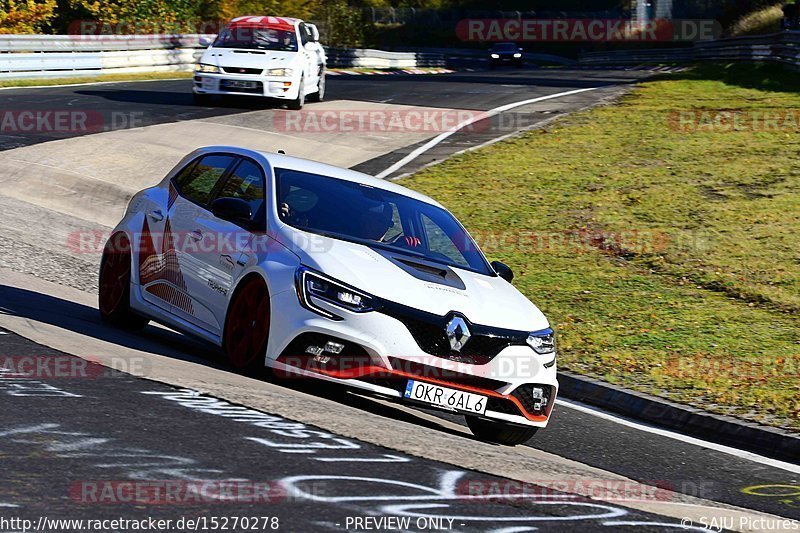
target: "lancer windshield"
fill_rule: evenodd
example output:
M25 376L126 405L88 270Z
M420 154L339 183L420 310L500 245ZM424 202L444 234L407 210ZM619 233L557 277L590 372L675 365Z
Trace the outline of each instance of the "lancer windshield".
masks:
M418 257L431 261L488 275L494 274L476 244L452 215L442 208L404 195L363 184L295 170L275 168L279 217L285 223L299 229L390 251Z
M297 52L298 48L297 39L294 30L281 29L264 26L232 26L224 29L213 43L212 47L223 48L256 49Z

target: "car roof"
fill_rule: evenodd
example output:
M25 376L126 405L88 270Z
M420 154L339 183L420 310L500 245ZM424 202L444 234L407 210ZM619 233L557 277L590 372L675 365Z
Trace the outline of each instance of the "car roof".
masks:
M440 203L429 197L413 190L383 179L378 178L361 172L311 160L292 156L231 146L208 146L200 149L196 152L228 152L251 157L256 159L260 157L267 160L268 164L272 167L282 168L317 174L362 184L396 193L444 208Z
M286 17L264 16L253 16L248 15L234 18L229 22L229 26L253 26L278 27L294 27L297 23L302 22L301 19Z

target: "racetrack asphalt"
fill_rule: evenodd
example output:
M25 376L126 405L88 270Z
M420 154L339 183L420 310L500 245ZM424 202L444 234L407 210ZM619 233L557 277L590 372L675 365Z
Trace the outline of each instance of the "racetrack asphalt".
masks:
M676 507L687 503L680 496L693 497L711 507L690 514L693 518L721 516L730 506L788 518L800 518L800 476L799 472L644 431L564 405L558 406L551 424L523 448L583 468L563 478L533 469L515 478L551 487L550 500L508 498L486 503L448 492L443 484L477 480L491 487L516 487L491 472L506 472L458 456L488 449L468 436L459 417L392 404L315 384L253 383L254 392L263 387L294 401L293 409L247 398L231 402L327 433L315 440L345 440L351 448L303 453L288 452L298 439L263 428L182 405L174 387L186 386L174 375L155 371L145 380L122 373L81 378L18 380L6 373L0 381L4 409L0 411L0 480L0 516L87 518L130 516L279 516L283 530L345 529L347 517L443 515L459 518L452 530L564 530L566 524L582 529L680 529L680 512L666 512L672 498ZM87 257L77 264L67 253L53 254L65 242L54 239L43 251L36 238L25 238L25 220L47 220L46 227L81 227L81 219L5 196L0 190L0 249L4 258L1 266L25 273L26 289L11 276L0 277L0 325L43 343L37 343L11 333L0 335L0 357L22 358L32 356L62 360L108 351L115 336L98 324L91 305L75 291L59 295L43 279L86 292L96 281L96 257ZM339 77L329 80L327 99L348 101L351 110L364 103L485 111L523 100L589 87L595 90L516 109L508 124L520 129L614 96L648 73L640 71L526 69L433 76ZM107 129L133 124L137 127L203 120L250 126L254 120L281 112L259 102L226 101L210 107L193 107L186 80L14 90L0 91L4 110L55 109L92 109L102 114ZM243 479L295 487L292 476L317 476L296 482L310 489L272 499L265 505L219 503L142 505L118 503L94 504L77 501L69 490L83 482L192 479ZM141 365L171 365L185 358L202 367L202 383L242 383L213 351L201 356L193 344L179 344L166 355L135 344L125 347L141 354ZM580 480L616 481L621 478L663 488L658 502L587 501L574 493ZM454 135L396 173L405 173L508 133L498 121L483 130ZM66 134L5 132L0 137L0 149L5 151L85 134L77 131ZM427 141L421 140L355 165L358 169L377 173ZM38 396L13 395L33 380L65 392ZM319 412L304 412L300 406L318 409L311 397L318 395L340 408L330 413L330 428ZM796 487L790 496L772 496L766 487ZM420 442L406 443L391 431L393 426ZM155 342L170 346L176 337L159 332ZM62 258L37 268L37 255ZM662 504L658 514L641 510L648 502ZM570 479L566 497L552 485ZM525 450L506 450L516 460ZM189 394L210 393L198 385ZM452 444L452 458L441 447ZM371 481L344 478L369 477Z

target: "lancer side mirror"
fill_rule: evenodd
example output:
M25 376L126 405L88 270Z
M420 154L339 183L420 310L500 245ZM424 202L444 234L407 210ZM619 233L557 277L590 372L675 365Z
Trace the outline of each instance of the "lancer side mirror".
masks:
M497 261L494 261L490 263L492 267L498 275L500 277L510 283L512 282L514 275L512 269L508 266L501 262Z
M315 25L310 24L306 25L311 29L312 36L314 42L318 42L320 38L319 30L318 29Z
M252 209L249 203L239 198L223 197L215 200L211 205L211 211L217 217L232 222L249 223L252 219Z
M213 40L207 37L201 37L198 39L198 43L200 47L206 48L212 44Z

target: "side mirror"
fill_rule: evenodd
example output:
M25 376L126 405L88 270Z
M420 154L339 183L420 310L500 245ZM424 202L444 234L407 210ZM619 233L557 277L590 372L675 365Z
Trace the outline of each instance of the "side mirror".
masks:
M211 205L211 211L216 217L233 222L250 222L252 218L252 210L250 204L240 198L223 197L215 200Z
M314 42L318 42L320 37L319 31L317 27L314 25L310 25L309 23L308 27L311 29L312 35Z
M206 37L199 37L198 42L200 47L207 47L211 45L213 41L210 38Z
M498 275L500 277L510 283L512 282L514 275L512 269L503 263L498 261L494 261L490 263L492 267Z

